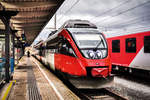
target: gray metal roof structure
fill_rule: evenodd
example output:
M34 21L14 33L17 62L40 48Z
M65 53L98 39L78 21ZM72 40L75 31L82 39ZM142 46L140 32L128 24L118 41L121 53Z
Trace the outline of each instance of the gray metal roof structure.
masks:
M46 24L52 17L60 6L61 6L64 1L65 0L1 0L0 3L0 11L4 11L2 10L9 11L16 11L19 13L15 16L11 17L10 21L10 25L12 29L13 30L17 30L18 32L16 34L17 37L20 37L20 40L22 40L21 36L23 35L21 34L25 34L26 38L26 42L29 44L31 44L43 28ZM4 27L4 26L0 20L0 29L3 29Z

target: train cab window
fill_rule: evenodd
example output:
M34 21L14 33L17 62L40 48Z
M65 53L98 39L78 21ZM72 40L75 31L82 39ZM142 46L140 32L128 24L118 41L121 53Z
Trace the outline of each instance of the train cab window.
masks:
M120 40L112 40L112 52L117 52L115 53L120 52Z
M126 41L126 52L131 53L135 53L136 51L136 38L127 38Z
M144 53L150 53L150 36L145 36L144 39Z
M59 51L58 49L59 53L70 56L74 56L75 58L75 53L69 42L66 40L65 41L60 43L59 46Z

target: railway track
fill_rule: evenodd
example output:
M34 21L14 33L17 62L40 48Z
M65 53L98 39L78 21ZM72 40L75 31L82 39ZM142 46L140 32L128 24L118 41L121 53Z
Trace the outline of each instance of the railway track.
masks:
M105 88L101 89L78 89L80 97L79 95L79 97L83 100L129 100L127 98L120 96L122 95L117 94L110 90Z
M78 96L80 96L78 97L82 99L80 100L128 100L128 99L114 92L108 88L96 89L86 89L82 88L84 89L77 88L67 80L65 80L67 79L62 76L64 75L59 75L52 71L51 72L61 79L64 84L72 91ZM46 68L48 68L47 66Z

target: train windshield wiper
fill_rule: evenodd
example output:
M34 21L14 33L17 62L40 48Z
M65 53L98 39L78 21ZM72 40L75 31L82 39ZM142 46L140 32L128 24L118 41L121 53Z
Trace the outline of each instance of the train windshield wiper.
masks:
M101 38L101 40L93 50L96 51L99 46L102 42L103 40Z
M103 39L102 40L101 36L99 36L101 40L100 41L93 50L96 51L97 49L100 45L102 43L105 48L105 45Z

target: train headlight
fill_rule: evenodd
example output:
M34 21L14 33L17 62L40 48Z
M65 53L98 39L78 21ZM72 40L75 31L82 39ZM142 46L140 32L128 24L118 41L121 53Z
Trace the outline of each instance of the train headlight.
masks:
M89 52L88 50L88 54L89 58L95 59L93 58L95 58L95 54L94 51L90 50Z
M102 51L98 50L96 52L97 58L102 59L103 58L103 54Z

